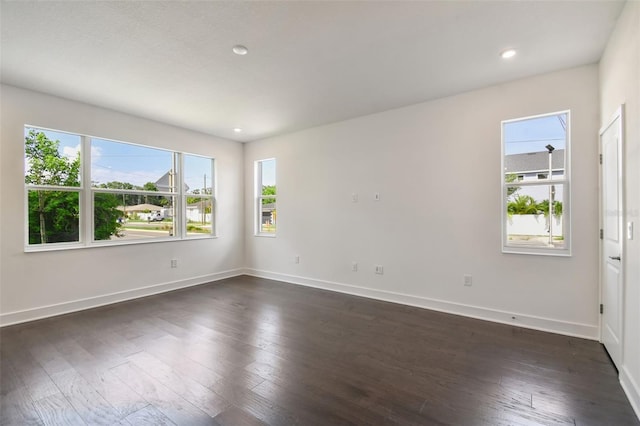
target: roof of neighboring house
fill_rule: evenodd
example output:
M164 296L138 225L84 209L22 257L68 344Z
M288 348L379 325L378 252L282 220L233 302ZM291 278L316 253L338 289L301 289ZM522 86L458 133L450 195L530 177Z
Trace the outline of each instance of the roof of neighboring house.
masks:
M536 172L548 170L549 166L549 153L545 151L543 152L538 152L518 154L506 155L504 165L506 173L519 173ZM565 149L558 149L553 152L552 157L552 166L553 170L563 170L564 168Z
M170 186L171 180L171 171L167 171L164 175L155 182L158 191L166 192L170 192L171 190L171 184ZM186 193L189 189L189 187L185 182L184 186L184 190Z
M262 211L265 212L269 212L274 210L277 204L273 203L262 204Z
M142 204L130 206L126 206L126 210L127 212L148 211L158 211L163 209L165 207L145 203ZM122 210L124 210L122 206L118 206L117 209Z

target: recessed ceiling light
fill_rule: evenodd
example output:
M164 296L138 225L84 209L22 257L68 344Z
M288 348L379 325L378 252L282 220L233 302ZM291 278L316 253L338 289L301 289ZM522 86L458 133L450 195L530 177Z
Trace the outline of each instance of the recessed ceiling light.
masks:
M236 133L238 133L242 132L242 128L237 127L232 130Z
M515 49L508 49L501 52L500 56L504 59L508 59L514 57L516 54L517 53Z
M248 48L242 45L234 45L232 49L235 54L240 55L246 55L248 52Z

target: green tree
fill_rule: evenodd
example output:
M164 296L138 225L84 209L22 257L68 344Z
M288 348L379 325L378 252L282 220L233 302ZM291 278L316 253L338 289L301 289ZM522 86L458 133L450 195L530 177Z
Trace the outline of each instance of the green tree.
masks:
M518 215L529 214L539 214L540 211L538 205L533 197L526 195L517 195L514 200L507 204L507 210L508 214L512 215L514 214Z
M549 201L550 200L546 199L538 203L538 210L544 213L544 214L546 218L549 214ZM563 205L561 201L554 201L553 206L553 213L555 217L559 217L562 215L563 211Z
M505 182L508 183L513 183L518 181L518 177L515 173L509 173L505 175ZM511 187L507 187L507 197L510 197L516 194L520 189L520 187L517 187L513 186Z
M274 185L264 185L262 188L262 194L263 196L268 195L276 195L276 186ZM276 202L276 198L263 198L262 200L262 204L271 204Z
M28 196L28 208L29 240L30 244L79 241L79 191L73 190L68 191L43 189L41 190L30 190ZM60 142L50 140L44 132L31 129L25 138L25 152L28 169L25 175L25 183L33 185L55 186L72 188L80 186L80 158L79 154L72 158L63 157L59 151ZM96 197L94 204L96 212L94 219L96 230L96 236L107 237L117 234L119 225L116 219L120 214L116 204L112 206L113 200L103 201L104 197Z
M78 218L79 214L78 193L74 191L60 191L38 190L29 192L28 202L29 208L29 239L31 243L42 243L78 240L79 230ZM59 141L51 141L44 133L31 129L25 139L25 152L28 165L28 171L25 176L25 183L36 185L47 185L69 187L76 187L80 185L79 179L80 161L79 155L74 159L62 157L58 151Z
M120 204L121 200L119 194L103 193L96 193L94 200L94 221L95 225L94 230L94 236L95 240L108 240L113 235L120 237L120 226L118 219L124 214L117 208Z
M166 207L170 205L170 200L163 196L153 196L145 195L144 197L145 203L153 204L153 205ZM157 192L158 190L156 183L150 182L146 182L141 189L145 191L152 191Z

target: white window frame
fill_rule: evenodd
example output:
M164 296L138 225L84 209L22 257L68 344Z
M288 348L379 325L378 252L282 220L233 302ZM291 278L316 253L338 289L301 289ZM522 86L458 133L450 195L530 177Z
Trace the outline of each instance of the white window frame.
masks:
M571 257L571 253L571 180L571 110L563 110L554 112L506 120L501 121L501 167L500 171L501 191L502 248L502 253ZM551 179L521 180L510 183L505 182L505 134L504 129L506 124L551 116L561 115L566 113L566 135L564 160L565 164L564 175L562 179L554 179L552 174ZM548 247L529 247L509 243L507 229L508 214L507 209L508 187L534 187L548 185L563 185L563 191L563 224L564 248Z
M262 178L262 166L264 162L271 161L275 162L276 189L277 187L277 162L275 158L265 158L267 159L256 160L254 163L255 191L255 203L254 207L255 213L254 228L254 235L261 237L276 237L278 227L276 219L276 227L274 232L262 232L262 200L266 198L276 200L275 204L277 207L277 188L276 191L276 195L262 196L262 189L263 185Z
M80 137L80 186L67 187L48 185L37 185L25 183L24 196L24 252L50 251L70 249L139 244L156 243L196 239L216 238L217 208L216 196L217 186L215 158L197 154L177 152L173 150L77 133L35 125L25 124L22 128L70 134ZM165 151L171 153L174 171L176 178L176 189L172 191L152 191L91 187L91 141L94 139ZM174 200L173 235L164 237L144 239L122 240L94 240L94 196L99 193L144 195L153 196L172 196ZM28 197L29 191L44 190L75 192L79 192L79 241L50 243L29 244L29 218ZM210 198L212 205L212 219L211 233L193 235L187 235L186 226L186 198L189 194L184 191L183 160L185 154L211 159L212 194L200 198ZM23 153L26 160L25 146L23 139Z
M198 157L210 160L211 164L210 174L211 180L211 194L204 194L194 195L183 191L183 193L180 201L182 205L181 211L183 212L180 225L182 230L182 234L185 239L193 239L211 237L217 237L217 178L216 173L217 169L215 159L211 157L189 153L182 153L180 157L179 168L182 172L179 175L179 184L181 189L184 189L184 173L186 172L184 160L186 156ZM209 199L211 206L211 234L193 234L189 235L187 232L187 224L188 224L186 212L187 206L187 197L193 197Z

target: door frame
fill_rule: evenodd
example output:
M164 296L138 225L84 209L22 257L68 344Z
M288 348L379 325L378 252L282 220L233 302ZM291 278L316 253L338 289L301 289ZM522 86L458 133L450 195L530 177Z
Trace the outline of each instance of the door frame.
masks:
M602 136L615 122L619 118L618 126L619 140L619 168L618 172L619 186L619 202L621 218L620 232L621 244L621 290L620 318L621 316L620 331L620 347L621 353L620 366L616 365L616 368L620 368L623 363L624 349L624 332L625 328L624 315L624 305L626 281L625 264L626 266L626 243L627 237L625 232L626 226L625 168L624 108L624 104L621 104L610 117L606 124L599 129L598 146L599 157L602 158ZM603 300L605 265L606 261L604 258L604 241L601 237L599 240L599 303L602 304ZM598 185L599 191L599 220L600 230L604 229L604 224L603 209L604 205L603 194L603 168L601 163L598 169L599 179ZM599 340L601 344L603 340L603 325L604 315L599 314Z

